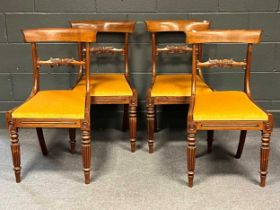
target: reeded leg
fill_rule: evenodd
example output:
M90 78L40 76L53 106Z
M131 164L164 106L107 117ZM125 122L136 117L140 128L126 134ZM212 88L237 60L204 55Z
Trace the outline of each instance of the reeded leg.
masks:
M44 156L48 155L48 151L44 137L42 128L36 128L36 130L40 146L42 153Z
M70 128L69 131L69 136L70 140L69 141L70 147L70 151L72 154L75 153L76 138L76 129L74 128Z
M21 170L20 151L20 146L18 136L18 130L16 129L11 129L10 131L10 135L11 149L13 162L14 170L16 181L18 184L21 180L20 174Z
M247 131L245 130L241 130L240 135L239 143L237 152L235 158L239 159L240 158L241 158L242 153L244 146L246 138Z
M91 155L91 140L90 131L88 130L82 130L82 150L84 174L85 180L85 184L89 184L90 183L90 179Z
M155 127L154 129L155 123L155 117L154 106L152 105L148 105L147 108L147 133L148 139L149 153L153 153L154 137L154 133Z
M158 124L157 111L157 107L155 104L154 109L154 132L156 132L157 133L159 129L158 128Z
M122 130L125 131L128 129L129 126L128 123L129 125L128 120L128 104L125 104L124 106L123 121Z
M212 148L214 136L214 131L212 130L208 130L207 133L207 149L208 153L211 153L212 152Z
M135 106L129 106L129 126L130 140L131 148L131 152L135 152L136 148L136 138L137 122L137 116L136 112L137 112L136 108L138 107Z
M269 148L270 140L270 133L267 133L263 132L262 135L262 140L260 154L260 186L263 187L264 187L266 183L266 179L268 166L269 155L270 147Z
M191 132L188 132L187 141L187 159L188 177L188 186L191 187L193 186L194 172L195 168L195 164L196 148L196 134L195 132L189 133Z

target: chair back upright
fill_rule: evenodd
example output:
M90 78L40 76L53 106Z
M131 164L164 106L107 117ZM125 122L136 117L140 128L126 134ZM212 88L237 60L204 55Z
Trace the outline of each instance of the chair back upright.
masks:
M152 36L152 78L154 82L156 74L157 56L161 53L166 53L170 54L179 53L187 53L192 51L192 48L188 47L187 45L185 46L176 46L170 45L163 47L158 47L157 44L156 34L158 33L175 32L181 32L185 33L194 30L200 31L201 30L206 30L210 27L210 22L208 21L192 20L147 20L146 22L145 20L147 31L151 32ZM202 49L200 47L199 54L203 53L202 52Z
M84 66L86 74L86 98L85 113L89 115L90 101L90 81L89 83L90 75L90 43L96 42L96 30L83 29L63 28L39 28L37 29L27 29L23 30L24 42L31 43L32 51L33 75L33 88L31 94L31 96L35 95L40 89L40 79L39 70L41 66L47 66L51 67L56 66ZM37 48L37 44L41 43L47 43L51 44L62 43L70 43L85 44L85 49L86 55L84 60L80 58L77 60L73 58L52 58L52 57L48 60L40 60L38 55Z
M70 23L73 28L80 28L93 29L97 31L99 33L113 33L124 34L124 43L123 48L107 47L93 47L90 51L94 54L120 54L124 56L124 72L126 77L128 78L129 74L128 57L128 50L129 34L133 33L135 28L135 21L111 21L93 20L90 20L86 21L71 21ZM82 46L78 46L79 52L81 53L80 55L82 58L82 50L83 52ZM80 77L82 76L82 72L80 72Z
M198 71L201 71L202 68L227 68L240 67L245 70L244 83L244 91L251 99L250 80L250 73L252 58L252 54L253 44L259 43L261 40L261 30L215 30L195 31L188 32L186 42L192 44L193 55L192 60L192 95L196 95L196 76ZM240 61L236 61L232 59L228 58L216 59L210 59L210 57L208 61L202 61L202 57L196 56L199 48L203 44L247 44L247 49L246 58Z

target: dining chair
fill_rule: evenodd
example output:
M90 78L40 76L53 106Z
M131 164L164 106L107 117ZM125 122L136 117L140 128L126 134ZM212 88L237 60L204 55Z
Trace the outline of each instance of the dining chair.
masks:
M188 184L191 188L193 183L195 164L196 146L196 135L199 130L241 130L241 136L236 157L240 159L244 144L247 130L256 130L262 132L260 155L260 186L265 187L270 147L270 138L273 127L273 116L258 106L254 101L252 97L250 84L251 76L250 72L251 70L253 44L259 43L261 39L261 30L206 30L204 31L194 31L188 32L186 42L193 44L192 71L191 103L188 114L187 137L187 155L188 177ZM197 91L199 85L196 74L204 68L242 68L244 71L244 91L224 91L202 92ZM233 59L223 58L211 59L204 61L196 55L201 44L209 44L226 45L229 52L234 44L244 45L248 47L245 60L236 61Z
M149 150L149 153L153 153L154 149L154 132L157 131L157 106L160 105L183 104L190 104L191 88L191 73L187 73L187 68L185 73L170 73L166 74L158 73L157 64L158 66L158 61L164 62L163 58L160 60L156 57L162 54L176 54L181 53L186 54L191 52L192 48L185 44L181 45L170 43L167 45L162 47L157 44L157 35L161 33L170 33L170 36L176 36L175 32L179 32L184 33L193 30L204 30L208 29L210 24L208 21L192 20L145 20L147 31L151 32L152 40L152 81L150 87L147 92L146 100L147 120L147 138ZM198 92L209 92L212 90L205 83L201 73L199 72L197 76L197 80L199 85ZM210 150L213 139L213 131L208 131L208 150ZM202 54L201 46L198 53L200 57Z
M90 91L91 99L91 104L120 104L124 105L123 124L123 132L129 127L130 140L131 148L131 152L135 152L136 148L137 113L137 108L138 98L136 89L133 86L130 80L129 69L129 59L128 55L129 43L129 34L133 33L135 26L135 21L113 21L91 20L88 21L71 21L70 23L73 28L84 28L96 30L97 33L121 34L124 36L123 48L121 48L110 46L103 46L102 44L98 44L98 46L93 46L90 51L94 55L106 54L109 55L122 55L124 62L124 72L116 73L93 73L90 78L91 92ZM83 76L83 69L80 69L79 75L76 87L73 89L81 89L85 84L85 79ZM79 44L78 49L80 53L80 57L83 57L84 48Z
M30 95L23 104L7 112L6 115L7 123L10 135L11 147L16 182L20 182L21 165L20 148L18 133L18 128L36 128L41 148L43 155L48 155L48 150L44 138L42 128L69 128L73 129L77 128L81 129L82 135L82 150L84 174L86 184L90 183L91 148L90 119L90 87L89 83L90 75L90 43L96 41L96 33L94 30L82 29L58 28L41 28L37 29L25 29L23 32L25 42L30 43L32 48L33 78L33 87ZM83 91L69 90L40 90L40 68L44 66L50 67L55 66L66 66L77 67L84 66L86 74L85 79L86 84ZM51 58L48 60L41 60L38 55L37 46L44 43L53 45L69 43L85 43L85 58L77 60L73 58Z

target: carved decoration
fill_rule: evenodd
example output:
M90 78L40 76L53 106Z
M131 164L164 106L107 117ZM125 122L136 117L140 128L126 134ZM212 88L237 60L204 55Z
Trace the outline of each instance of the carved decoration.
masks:
M90 53L91 52L95 54L123 54L123 55L125 54L125 50L122 48L115 48L111 46L104 46L102 47L93 47L90 49ZM85 52L85 49L83 49L83 52Z
M191 48L186 45L168 45L162 48L157 48L157 56L160 53L174 54L176 53L180 54L181 53L186 53L192 51L192 48Z
M38 63L39 67L41 65L49 65L50 67L59 66L67 65L70 66L81 65L85 65L85 62L83 61L78 61L73 58L52 58L52 57L48 60L39 60L38 58Z
M239 62L235 61L232 59L209 59L208 61L204 62L198 62L197 66L200 68L201 67L217 68L218 67L223 68L240 67L244 67L246 66L246 62Z

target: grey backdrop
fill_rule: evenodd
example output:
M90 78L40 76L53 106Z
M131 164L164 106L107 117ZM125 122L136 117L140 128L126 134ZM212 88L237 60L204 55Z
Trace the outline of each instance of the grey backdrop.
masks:
M136 32L130 37L130 68L132 80L140 95L139 108L139 116L143 126L145 112L145 94L151 79L151 42L150 35L145 30L144 20L149 19L204 19L212 21L212 28L247 28L254 29L259 28L264 30L262 43L254 48L252 75L252 94L259 104L265 108L273 111L276 116L280 109L280 96L279 92L280 72L280 23L279 0L175 0L58 0L54 1L46 0L0 0L0 127L5 127L5 111L21 103L29 94L32 83L31 50L29 45L23 43L21 29L37 27L69 27L68 20L98 19L111 20L137 20ZM211 70L205 72L206 80L217 89L242 89L243 79L243 74L241 70ZM73 69L43 69L41 75L43 89L62 88L69 88L73 84L74 78ZM120 125L122 108L118 106L101 107L96 105L93 109L93 124L103 127ZM164 56L159 57L160 65L160 72L184 72L190 70L190 56L181 55L168 58ZM162 120L161 126L170 126L185 123L186 106L170 106L159 110L164 110L160 116ZM93 71L100 72L112 72L119 71L123 66L119 64L121 60L117 55L110 59L102 56L93 59ZM205 56L217 57L240 58L245 49L240 46L230 47L230 53L227 46L215 47L206 46L205 51ZM66 53L62 51L62 46L52 47L45 45L40 47L41 57L48 58L47 53L54 53L58 56L75 56L75 46L67 45ZM117 45L123 40L121 36L112 37L105 34L99 34L98 41L109 45L113 43ZM160 35L160 43L167 43L172 41L184 42L184 34Z

